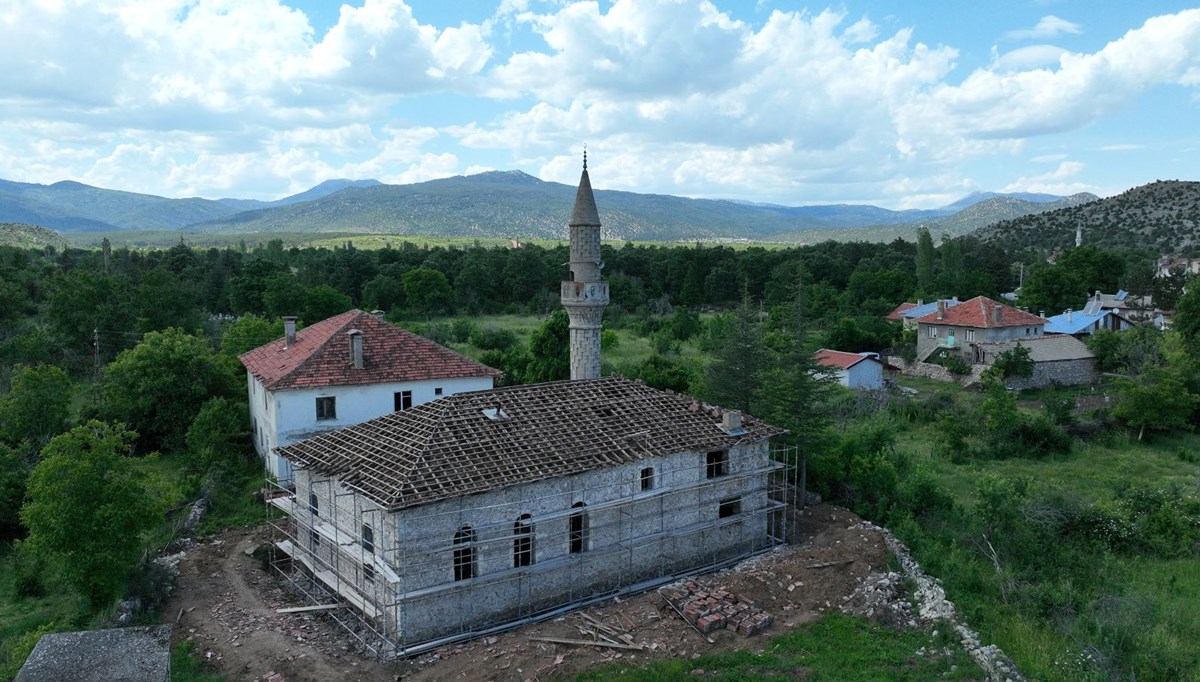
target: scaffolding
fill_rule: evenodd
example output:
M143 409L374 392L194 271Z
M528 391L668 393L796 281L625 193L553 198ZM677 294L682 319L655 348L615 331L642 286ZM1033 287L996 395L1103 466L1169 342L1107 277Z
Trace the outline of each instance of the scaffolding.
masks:
M619 596L640 592L692 575L718 570L787 542L797 494L796 449L761 444L766 453L744 458L725 470L706 470L705 453L682 453L619 466L619 484L608 469L574 474L547 482L499 490L391 512L374 503L353 485L301 469L296 489L277 487L267 502L287 513L272 521L276 534L273 567L313 605L339 605L328 614L356 638L365 650L382 659L413 655L457 641L505 630ZM514 501L516 490L529 497Z

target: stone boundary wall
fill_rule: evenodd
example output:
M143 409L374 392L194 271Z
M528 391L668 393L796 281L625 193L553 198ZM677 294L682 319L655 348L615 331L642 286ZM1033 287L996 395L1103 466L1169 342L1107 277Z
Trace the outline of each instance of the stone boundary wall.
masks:
M957 375L950 372L947 368L933 363L917 362L910 363L897 356L887 356L886 363L889 367L909 376L917 376L929 378L934 380L960 384L966 387L977 382L987 366L981 365L971 365L971 372L966 375Z

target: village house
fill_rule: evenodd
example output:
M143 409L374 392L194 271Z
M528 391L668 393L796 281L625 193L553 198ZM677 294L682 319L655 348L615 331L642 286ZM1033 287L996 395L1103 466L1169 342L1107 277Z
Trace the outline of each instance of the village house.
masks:
M1097 381L1096 358L1083 341L1071 335L1051 334L1042 337L980 344L978 350L983 364L990 365L1003 353L1019 346L1027 349L1034 368L1030 377L1010 377L1004 380L1008 388L1037 388L1055 385L1069 386L1090 384Z
M946 309L956 306L960 302L956 296L950 299L942 299L927 303L920 299L916 303L906 302L899 305L886 316L887 320L901 322L905 329L915 329L917 320L937 310L939 304Z
M1152 295L1134 295L1124 290L1119 290L1114 294L1105 294L1097 289L1088 301L1090 306L1093 302L1098 304L1100 310L1112 310L1131 322L1138 323L1152 322L1156 316Z
M1101 330L1122 331L1132 327L1133 323L1122 315L1117 310L1109 309L1103 309L1099 300L1091 299L1081 311L1069 310L1062 313L1048 318L1044 330L1048 334L1065 334L1075 336L1091 335Z
M935 310L918 319L917 358L924 363L936 353L940 355L957 355L968 364L979 364L985 361L979 345L984 343L1036 338L1042 336L1047 320L1042 317L998 302L983 296L979 296L948 308L939 302Z
M439 397L490 388L499 372L420 336L398 328L382 319L382 315L352 310L296 331L296 318L285 318L285 336L238 357L246 369L253 438L257 452L265 459L268 472L280 482L291 481L291 465L279 455L277 449L325 431L352 425L395 411L406 410Z
M875 353L854 353L825 349L820 349L814 355L814 359L821 365L830 369L840 385L855 389L872 390L882 388L884 384L883 375L883 364Z
M383 655L405 655L672 581L686 574L719 568L784 541L791 458L772 451L770 438L783 431L750 417L619 377L600 377L600 326L609 286L600 276L600 223L586 167L586 157L570 223L569 278L559 288L570 318L570 380L460 393L282 447L278 454L295 464L295 487L270 501L287 512L276 547L291 559L283 574L323 603L334 601L357 619L356 631Z

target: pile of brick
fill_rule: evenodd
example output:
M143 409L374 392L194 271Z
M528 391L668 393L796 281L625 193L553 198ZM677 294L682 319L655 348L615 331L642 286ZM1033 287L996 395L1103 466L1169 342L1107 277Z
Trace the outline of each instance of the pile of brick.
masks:
M759 607L749 598L718 588L710 588L693 581L686 581L660 589L660 594L688 621L701 633L706 635L716 630L724 628L732 629L744 637L755 635L769 627L772 621L771 615Z

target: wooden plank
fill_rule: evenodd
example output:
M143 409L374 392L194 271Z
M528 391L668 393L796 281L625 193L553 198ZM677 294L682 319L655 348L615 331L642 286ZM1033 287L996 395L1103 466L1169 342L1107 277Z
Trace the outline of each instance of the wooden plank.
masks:
M630 645L588 640L579 640L560 638L536 636L528 636L529 640L571 645L584 646L596 646L610 648L629 650L642 650L641 645Z
M323 605L319 605L300 607L289 607L276 609L276 613L284 614L291 613L300 613L331 610L342 608L343 605L339 604L325 604Z

